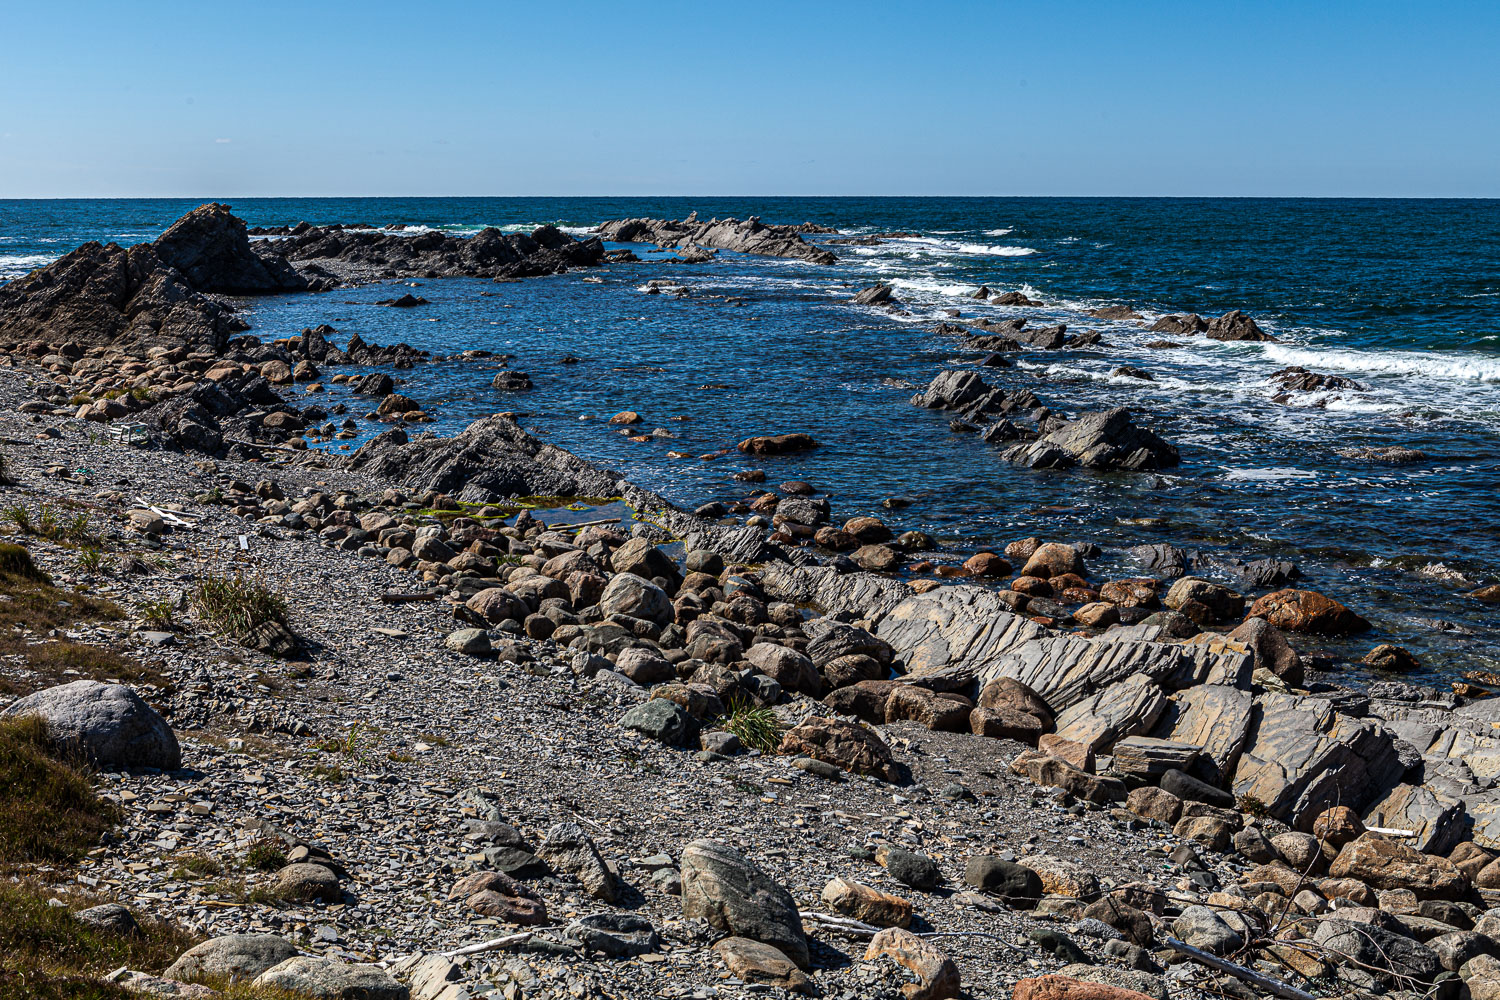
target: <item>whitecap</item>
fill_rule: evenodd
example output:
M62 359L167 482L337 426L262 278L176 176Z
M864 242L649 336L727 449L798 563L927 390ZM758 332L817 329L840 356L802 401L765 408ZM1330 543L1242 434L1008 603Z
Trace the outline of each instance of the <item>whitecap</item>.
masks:
M1279 364L1304 366L1312 369L1362 373L1372 376L1391 375L1404 375L1463 381L1500 382L1500 359L1416 351L1390 351L1372 352L1344 349L1324 350L1280 344L1267 344L1262 349L1266 358Z

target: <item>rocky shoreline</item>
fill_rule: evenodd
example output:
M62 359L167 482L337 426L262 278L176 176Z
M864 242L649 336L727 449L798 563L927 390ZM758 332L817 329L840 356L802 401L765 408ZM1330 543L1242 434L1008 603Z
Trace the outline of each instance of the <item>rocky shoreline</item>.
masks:
M1095 544L1031 538L971 556L958 572L912 576L933 540L868 516L837 520L828 501L802 482L690 513L493 415L449 439L408 433L424 414L380 372L357 379L389 427L346 459L306 448L341 429L282 394L342 363L420 364L412 348L331 343L322 329L270 344L230 336L208 288L294 281L392 271L514 277L598 261L601 246L540 236L517 264L498 248L458 260L440 244L397 248L378 230L295 228L265 256L212 205L144 250L95 249L0 290L1 331L27 334L0 370L7 597L55 587L57 626L13 620L0 717L41 716L53 741L87 757L122 822L74 864L36 864L31 877L65 906L124 904L128 920L169 920L206 941L168 966L116 973L128 989L188 996L168 981L234 974L313 996L441 997L714 996L778 989L848 998L1238 996L1500 996L1500 826L1495 703L1390 681L1359 692L1308 678L1297 636L1356 633L1369 624L1332 598L1293 586L1296 567L1267 560L1231 566L1244 592L1189 574L1189 554L1164 544L1140 554L1153 577L1094 579ZM1023 464L1158 469L1177 452L1118 410L1059 422L1035 399L954 370L912 400L994 431ZM60 306L49 282L118 252L142 275L133 297L170 282L192 322L106 328L94 340L39 340L48 321L79 337L84 311ZM285 605L237 631L215 618L203 588L253 581ZM773 457L817 442L790 435L746 439L741 452ZM130 415L148 428L139 440L101 432ZM1232 314L1202 325L1247 335L1249 318Z

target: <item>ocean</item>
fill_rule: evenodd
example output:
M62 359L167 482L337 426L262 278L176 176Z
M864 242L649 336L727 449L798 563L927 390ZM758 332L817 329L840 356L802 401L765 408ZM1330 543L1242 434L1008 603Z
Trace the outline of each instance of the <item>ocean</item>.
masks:
M1033 535L1105 546L1090 568L1096 580L1142 573L1127 548L1158 541L1217 557L1292 559L1310 587L1341 600L1376 625L1354 641L1298 640L1302 648L1334 657L1336 679L1371 679L1357 661L1376 642L1400 643L1424 661L1423 671L1400 679L1445 683L1471 670L1500 670L1500 608L1463 596L1500 574L1500 201L1439 200L852 198L231 199L251 226L334 222L399 223L460 233L552 223L579 237L604 219L760 215L766 222L832 225L843 238L897 232L877 245L833 245L837 265L730 255L692 266L636 245L642 261L512 284L457 278L412 283L432 305L417 309L376 308L389 285L241 301L251 332L270 340L322 322L382 344L402 341L443 354L477 348L504 354L536 384L530 393L491 390L494 364L450 361L394 373L449 433L481 414L517 409L538 435L611 468L687 507L746 494L730 474L751 464L728 449L748 435L805 430L821 443L812 453L763 461L770 485L802 478L829 495L838 518L867 513L939 536L959 559L977 547ZM918 409L908 399L942 370L976 356L934 329L955 308L966 317L1023 315L1103 334L1102 346L1026 354L984 376L1002 388L1029 388L1060 413L1120 405L1182 450L1181 467L1147 475L1019 470L974 435L950 432L948 414ZM200 200L0 201L0 281L26 272L89 240L149 241ZM1277 343L1228 343L1176 336L1174 350L1146 346L1164 335L1085 314L1104 305L1129 305L1144 315L1245 309ZM1269 376L1292 364L1353 380L1360 388L1287 395ZM1341 457L1338 449L1391 445L1420 449L1427 460L1394 467ZM848 297L879 280L894 284L903 314L849 305ZM980 284L1042 300L1041 308L995 307L968 297ZM650 441L633 441L606 420L626 408L641 412ZM653 277L680 283L689 294L642 294ZM915 501L896 513L880 505L892 495ZM1113 373L1119 366L1144 368L1151 381Z

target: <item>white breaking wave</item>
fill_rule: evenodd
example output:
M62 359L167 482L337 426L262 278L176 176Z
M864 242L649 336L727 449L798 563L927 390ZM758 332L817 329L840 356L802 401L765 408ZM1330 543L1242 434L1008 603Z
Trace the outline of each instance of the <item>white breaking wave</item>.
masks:
M1014 231L1012 226L1006 228L992 229L983 231L984 235L997 237L1007 235Z
M58 259L58 255L46 254L0 254L0 277L8 278L21 276L36 268L44 266Z
M1262 351L1267 359L1285 365L1299 365L1313 369L1358 373L1374 376L1385 375L1403 375L1464 381L1500 382L1500 359L1458 356L1416 351L1390 351L1377 353L1344 349L1329 350L1268 343Z
M1000 256L1023 256L1038 253L1036 249L1027 247L983 244L937 239L930 237L902 237L892 240L893 243L951 253Z
M1222 479L1229 481L1261 481L1304 480L1317 478L1317 473L1311 470L1304 470L1292 468L1238 469L1223 466L1225 474Z

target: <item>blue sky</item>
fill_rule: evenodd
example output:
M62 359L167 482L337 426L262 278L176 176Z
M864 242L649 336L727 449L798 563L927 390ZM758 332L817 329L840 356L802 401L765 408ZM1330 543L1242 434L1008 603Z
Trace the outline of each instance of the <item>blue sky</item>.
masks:
M1100 3L1065 2L783 3L435 3L73 3L10 4L0 32L0 197L102 196L743 194L1500 196L1500 2Z

